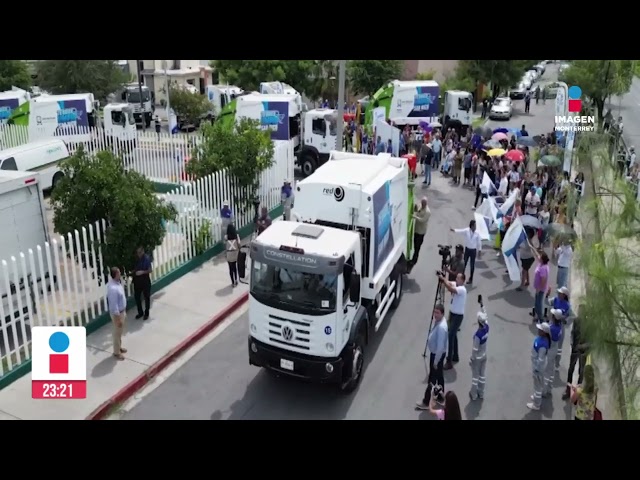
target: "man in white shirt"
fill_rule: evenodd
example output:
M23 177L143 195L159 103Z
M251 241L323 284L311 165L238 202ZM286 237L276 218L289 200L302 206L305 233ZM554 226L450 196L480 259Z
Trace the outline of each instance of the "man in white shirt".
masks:
M427 341L427 348L429 351L429 369L428 382L422 402L417 402L416 408L422 410L427 410L430 402L432 386L436 385L440 385L444 391L444 376L443 372L445 359L448 347L448 326L444 316L445 309L441 303L435 306L433 313L433 327L429 333Z
M446 370L453 368L453 363L459 362L458 341L457 335L463 320L466 303L467 291L464 285L465 277L463 273L457 275L456 282L450 282L442 275L438 272L438 277L448 291L452 293L448 325L448 344L447 361L443 368Z
M537 194L535 187L532 187L525 197L525 214L530 215L536 216L538 214L538 210L541 203L541 199Z
M573 251L572 246L568 243L563 243L556 249L555 253L557 257L557 288L567 287L568 285L569 271L573 256Z
M476 220L471 220L468 228L458 229L449 229L455 233L461 233L465 236L464 253L465 271L466 269L467 263L470 263L470 276L467 283L472 285L475 268L475 262L481 251L482 245L480 236L476 230Z

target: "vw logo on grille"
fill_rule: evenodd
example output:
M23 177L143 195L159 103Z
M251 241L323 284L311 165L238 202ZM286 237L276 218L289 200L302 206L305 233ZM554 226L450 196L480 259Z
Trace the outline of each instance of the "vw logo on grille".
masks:
M291 341L293 339L294 333L292 328L287 325L285 325L282 329L282 335L283 339L287 341Z

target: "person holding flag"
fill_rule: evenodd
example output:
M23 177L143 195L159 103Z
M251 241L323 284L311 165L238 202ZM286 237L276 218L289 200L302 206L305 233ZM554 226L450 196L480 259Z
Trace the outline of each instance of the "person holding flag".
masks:
M488 317L480 297L479 297L481 309L477 314L477 319L478 327L473 337L473 345L470 363L472 374L472 385L469 394L472 401L483 398L486 379L485 375L486 365L486 349L489 332Z

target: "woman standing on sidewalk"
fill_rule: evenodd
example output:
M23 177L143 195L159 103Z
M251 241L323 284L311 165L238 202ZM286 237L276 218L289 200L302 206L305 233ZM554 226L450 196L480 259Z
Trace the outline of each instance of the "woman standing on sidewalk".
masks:
M232 286L234 287L238 285L238 275L237 262L240 249L240 245L236 229L233 224L228 224L225 238L226 254L226 259L228 264L230 277L232 282Z

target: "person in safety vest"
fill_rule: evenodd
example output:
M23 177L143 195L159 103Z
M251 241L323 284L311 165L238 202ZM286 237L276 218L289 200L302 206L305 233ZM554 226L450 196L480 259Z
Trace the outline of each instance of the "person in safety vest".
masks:
M546 322L537 324L538 333L534 340L531 354L533 382L534 391L531 397L532 401L527 404L527 407L532 410L540 410L544 385L543 377L547 364L547 358L550 345L550 325Z
M547 355L548 359L546 368L544 374L544 382L543 397L548 397L551 393L555 376L555 360L559 350L564 332L562 321L563 314L561 310L557 309L552 309L550 312L551 319L550 330L550 346Z
M487 359L486 356L486 349L489 332L488 317L483 305L477 315L477 319L478 327L473 337L473 345L470 363L472 374L472 385L469 394L471 401L484 398L485 380L486 382L485 373Z

